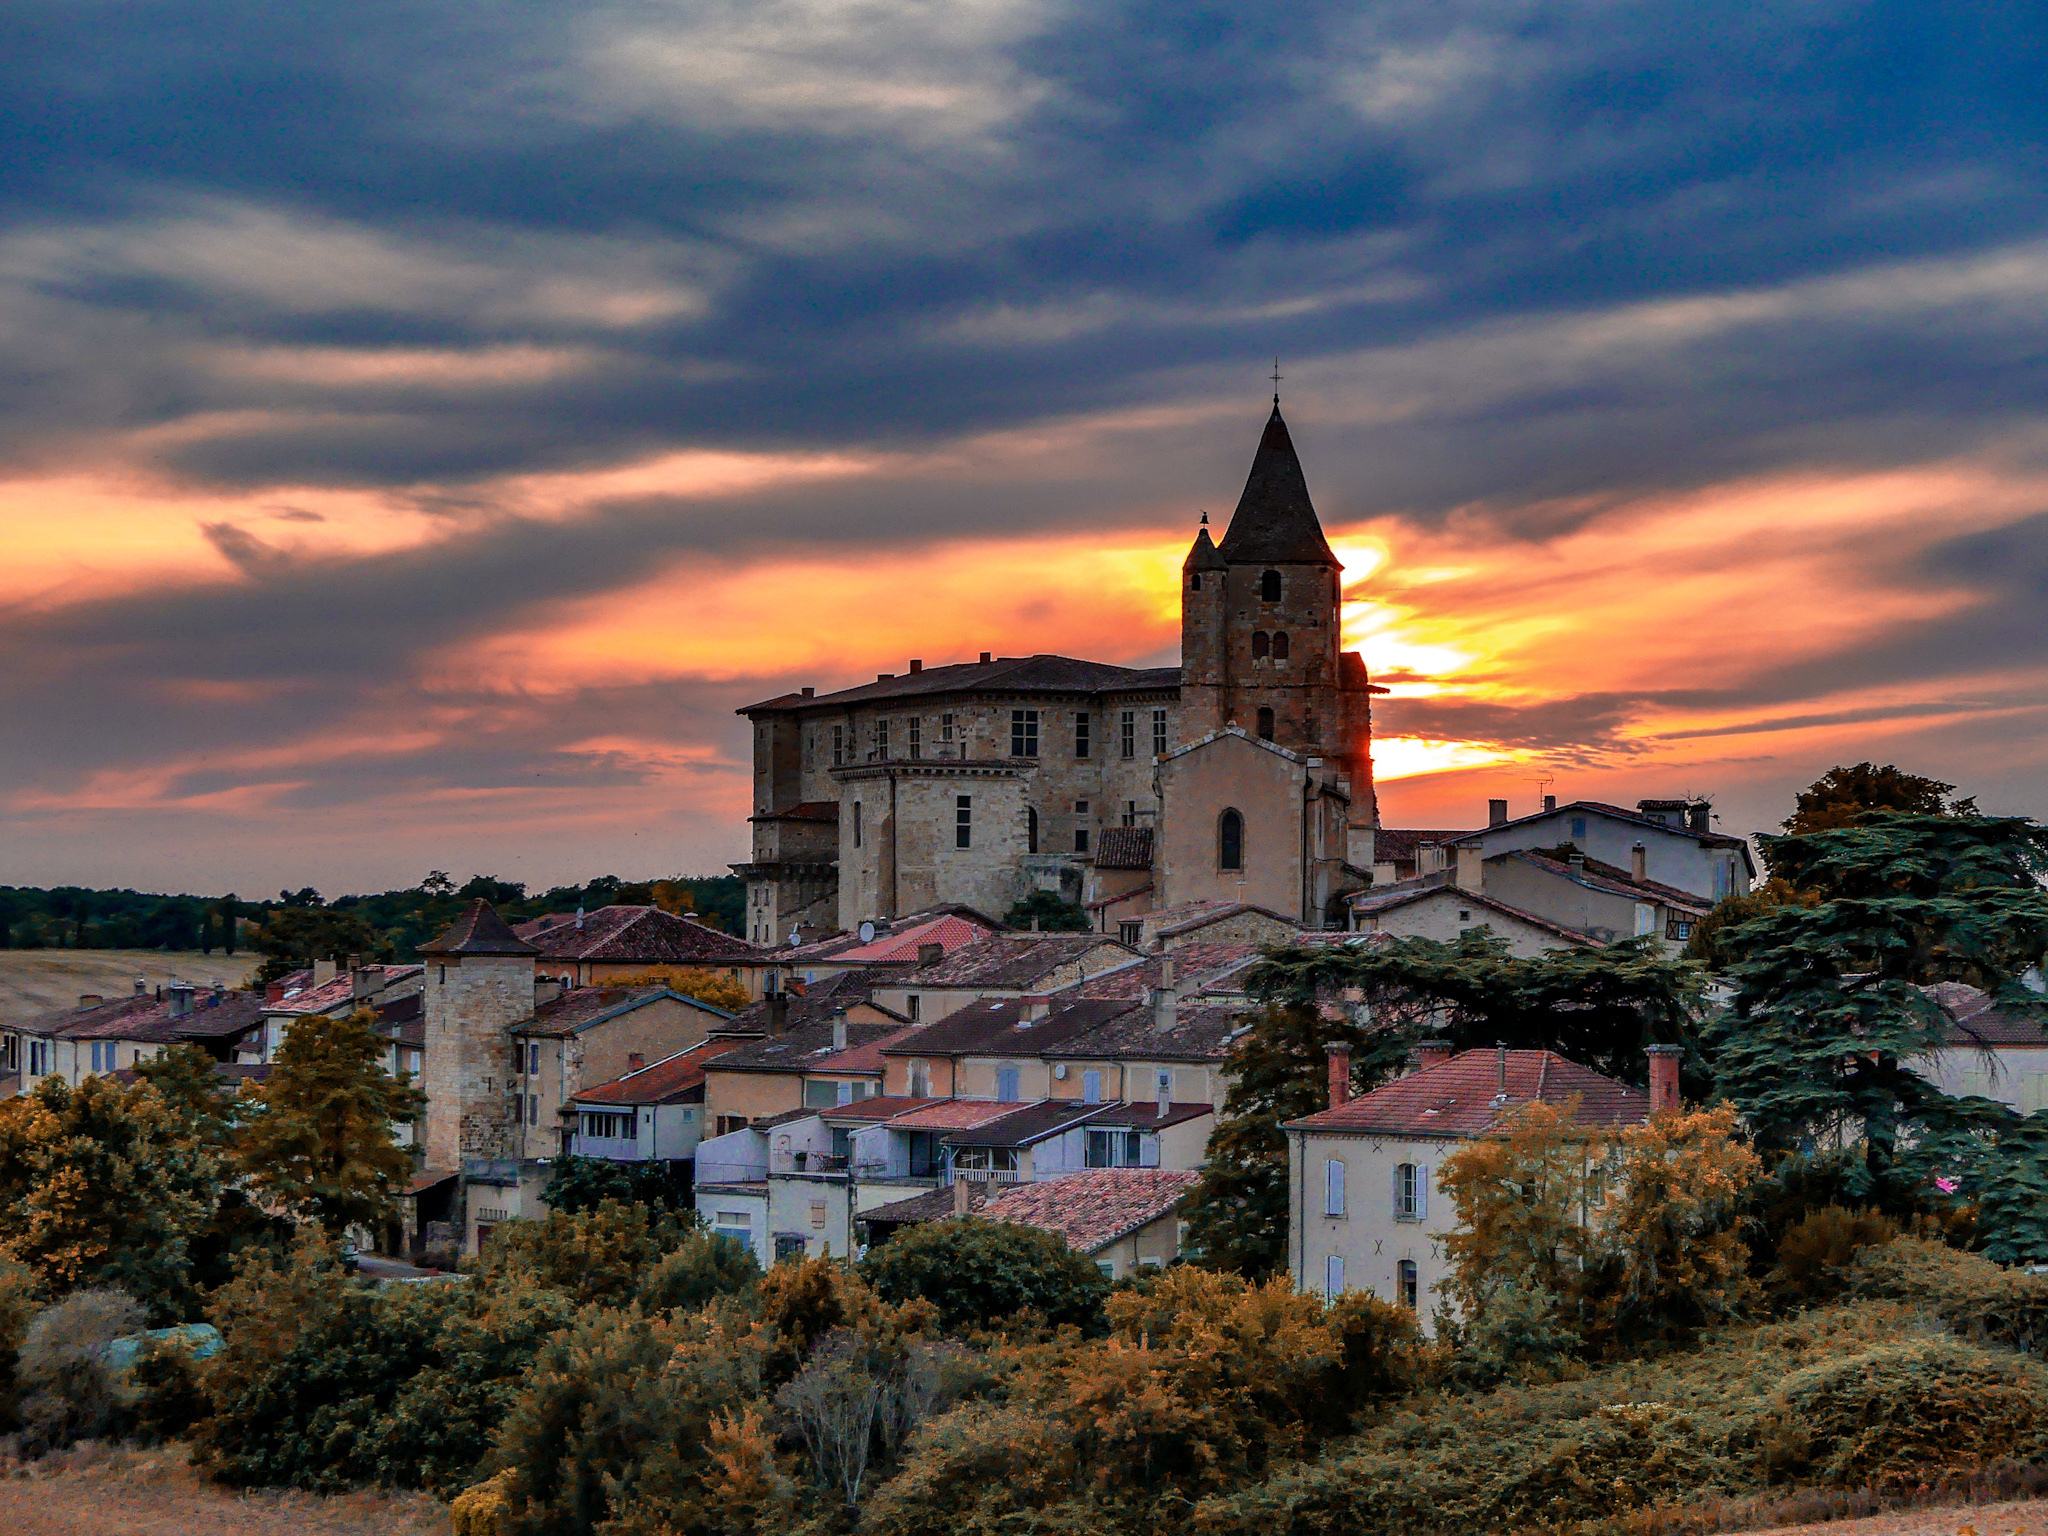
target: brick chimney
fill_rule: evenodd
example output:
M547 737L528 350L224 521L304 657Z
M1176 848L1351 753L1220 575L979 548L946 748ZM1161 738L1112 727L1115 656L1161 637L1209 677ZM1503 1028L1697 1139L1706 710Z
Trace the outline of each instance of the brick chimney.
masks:
M1045 1018L1050 1013L1051 998L1049 994L1034 994L1023 997L1020 1013L1020 1022L1025 1023L1035 1022Z
M782 989L766 996L766 1031L771 1036L778 1036L786 1031L788 1022L788 993Z
M944 945L939 942L921 942L918 947L918 967L923 968L940 963L945 957Z
M1458 888L1476 894L1482 892L1484 876L1484 849L1477 844L1460 844L1455 848L1456 862L1454 881Z
M629 1052L627 1058L627 1067L628 1073L634 1073L643 1070L645 1066L644 1054L639 1052Z
M1555 794L1545 794L1542 798L1542 808L1544 813L1554 812L1557 808L1557 798Z
M848 1049L848 1021L846 1008L834 1008L831 1018L832 1028L832 1046L834 1050L843 1052Z
M1639 841L1633 844L1631 851L1631 875L1634 882L1641 883L1647 880L1647 848L1643 842Z
M1416 1061L1418 1070L1426 1070L1450 1060L1454 1049L1449 1041L1439 1038L1417 1041L1411 1052Z
M1684 1053L1683 1047L1676 1045L1652 1045L1647 1048L1651 1114L1679 1112L1682 1108L1680 1088L1680 1069Z
M316 989L335 979L338 969L334 958L315 959L312 964L312 984Z
M1169 955L1161 959L1160 984L1151 991L1152 1028L1155 1033L1170 1032L1176 1024L1179 993L1174 981L1173 962Z
M1351 1095L1351 1049L1350 1044L1340 1041L1327 1044L1329 1084L1329 1106L1333 1108L1349 1102Z
M1505 824L1509 819L1508 809L1510 803L1505 799L1490 799L1488 803L1489 809L1488 823L1490 827Z

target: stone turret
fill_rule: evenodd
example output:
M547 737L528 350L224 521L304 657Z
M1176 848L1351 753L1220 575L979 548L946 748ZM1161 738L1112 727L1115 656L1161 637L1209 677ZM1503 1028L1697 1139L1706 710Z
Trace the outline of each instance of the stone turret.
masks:
M478 898L449 929L419 951L425 964L424 1005L425 1045L424 1086L428 1099L425 1128L425 1163L430 1169L460 1171L466 1158L516 1157L518 1145L511 1091L515 1080L508 1029L534 1013L534 946L519 938L487 902Z

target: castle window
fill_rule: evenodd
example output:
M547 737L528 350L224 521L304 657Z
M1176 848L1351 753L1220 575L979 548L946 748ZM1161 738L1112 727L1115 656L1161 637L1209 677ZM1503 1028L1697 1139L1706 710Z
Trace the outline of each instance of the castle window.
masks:
M1074 835L1074 853L1086 855L1089 851L1089 829L1082 827L1076 827Z
M1269 655L1270 645L1270 638L1267 632L1260 630L1253 633L1251 641L1251 654L1254 659L1264 659Z
M1026 807L1026 831L1027 853L1036 855L1039 850L1039 815L1034 807Z
M887 719L877 719L875 726L876 755L879 760L886 761L890 758L890 728L891 722Z
M1137 823L1137 803L1133 800L1126 802L1124 810L1122 814L1121 823L1124 827L1135 827Z
M1123 710L1120 715L1119 728L1121 757L1128 760L1136 756L1136 710Z
M1163 709L1155 709L1152 713L1152 734L1153 742L1152 751L1154 756L1163 756L1167 750L1167 711Z
M1261 580L1261 597L1264 602L1279 602L1282 596L1282 576L1277 570L1268 570L1263 573Z
M1202 582L1201 574L1198 572L1192 574L1191 579L1191 590L1201 591Z
M1276 660L1285 660L1289 658L1290 650L1288 635L1284 632L1275 632L1272 637L1272 657Z
M1412 1311L1419 1307L1419 1289L1417 1265L1414 1261L1404 1259L1397 1263L1397 1288L1399 1304Z
M912 717L906 723L907 750L910 759L917 760L921 758L922 723L920 718Z
M943 713L940 717L940 742L945 743L952 743L955 739L955 716L950 713Z
M1090 714L1084 711L1075 713L1074 757L1078 759L1087 759L1090 755Z
M844 755L844 724L835 724L832 728L832 766L838 767L843 765Z
M1081 799L1074 802L1074 809L1077 814L1087 814L1090 810L1090 802L1085 799Z
M1233 808L1225 810L1219 818L1218 833L1218 846L1219 868L1226 870L1239 870L1243 868L1243 822L1241 814Z
M863 827L862 804L858 801L854 801L852 809L852 843L855 848L861 847L863 843Z
M959 794L956 798L956 848L966 849L971 847L972 816L972 796Z
M1275 734L1275 711L1269 707L1261 707L1257 712L1257 734L1262 740L1273 741Z
M1011 756L1016 757L1036 757L1038 753L1038 739L1039 711L1026 709L1014 709L1012 713L1011 730Z

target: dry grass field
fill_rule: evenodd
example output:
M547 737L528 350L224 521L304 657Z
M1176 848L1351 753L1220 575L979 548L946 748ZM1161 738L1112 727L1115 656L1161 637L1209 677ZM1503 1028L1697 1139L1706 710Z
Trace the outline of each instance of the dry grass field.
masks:
M0 949L0 1022L8 1022L75 1003L81 994L98 994L109 997L130 991L138 975L152 988L178 978L206 986L217 980L229 987L238 987L261 964L261 957L243 950L232 956L140 950L24 950Z
M2001 1503L1903 1511L1850 1520L1776 1528L1755 1536L2048 1536L2048 1500L2027 1500Z
M98 1448L88 1443L0 1477L0 1530L15 1536L448 1536L451 1526L446 1507L426 1496L365 1493L326 1497L293 1492L235 1492L216 1488L193 1475L177 1446L148 1451Z

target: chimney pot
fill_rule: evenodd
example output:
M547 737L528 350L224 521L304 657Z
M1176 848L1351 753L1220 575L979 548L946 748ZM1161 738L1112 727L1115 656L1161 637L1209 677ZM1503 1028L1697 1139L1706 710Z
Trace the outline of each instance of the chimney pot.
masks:
M921 969L941 962L944 958L944 945L937 941L920 942L918 949L918 964Z
M1557 808L1557 796L1553 794L1545 794L1542 798L1542 808L1545 813L1554 812Z
M922 659L914 659L909 660L908 667L910 674L915 675L921 673L923 665Z
M1449 1060L1453 1053L1451 1043L1438 1037L1418 1041L1411 1052L1417 1062L1418 1070L1425 1070Z
M78 999L79 1007L84 1008L97 1006L104 1000L101 994L81 994Z
M1711 806L1708 802L1698 801L1688 806L1687 815L1689 829L1697 833L1705 833L1710 831Z
M895 674L887 673L877 673L877 682L884 681L893 680Z
M1051 998L1049 994L1033 994L1026 996L1023 1000L1020 1017L1022 1022L1035 1022L1046 1017L1050 1010Z
M845 1051L848 1047L848 1024L847 1013L844 1008L836 1008L832 1015L832 1046L835 1051Z
M1489 809L1489 826L1497 826L1503 824L1508 821L1508 801L1504 799L1490 799L1488 803Z
M1508 1086L1508 1067L1509 1049L1505 1041L1497 1043L1496 1051L1497 1083L1499 1092L1505 1096Z
M1351 1095L1351 1047L1347 1042L1335 1041L1327 1044L1329 1107L1334 1108L1349 1102Z
M783 1034L787 1028L788 1008L788 996L786 991L779 990L768 995L766 1015L767 1033L772 1036Z
M815 697L815 687L812 685L807 685L801 688L801 696L808 698Z
M979 652L979 662L986 665L992 661L992 653L987 651Z
M353 953L348 956L348 968L351 972L362 969L363 963L363 956L358 953Z
M1631 847L1631 872L1633 880L1639 884L1647 879L1647 849L1645 844L1639 841Z
M1653 1045L1646 1048L1650 1089L1650 1109L1652 1114L1678 1112L1682 1107L1680 1092L1680 1069L1684 1053L1683 1047L1675 1045Z
M970 1199L971 1189L969 1181L961 1178L956 1174L953 1187L953 1214L955 1218L966 1218L970 1213Z

